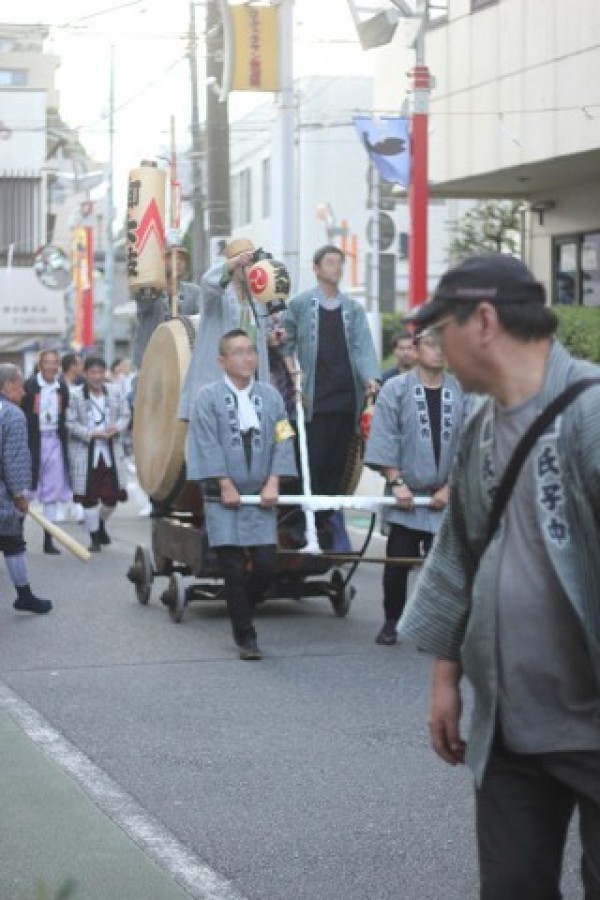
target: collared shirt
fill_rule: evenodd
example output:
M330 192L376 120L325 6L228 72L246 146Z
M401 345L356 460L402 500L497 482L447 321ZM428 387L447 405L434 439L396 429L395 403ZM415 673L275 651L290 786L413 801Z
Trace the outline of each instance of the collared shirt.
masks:
M319 336L319 314L321 291L316 287L292 298L286 310L285 325L287 341L283 351L284 357L297 357L301 369L305 375L303 390L306 406L305 414L307 422L312 419ZM358 301L339 293L344 331L354 381L356 401L355 420L358 425L366 384L371 380L379 379L380 372L373 340L364 309Z
M87 403L88 421L89 432L102 431L106 428L107 414L107 398L103 391L100 396L90 393ZM104 439L94 439L94 445L93 468L97 467L102 458L107 466L111 465L108 441Z

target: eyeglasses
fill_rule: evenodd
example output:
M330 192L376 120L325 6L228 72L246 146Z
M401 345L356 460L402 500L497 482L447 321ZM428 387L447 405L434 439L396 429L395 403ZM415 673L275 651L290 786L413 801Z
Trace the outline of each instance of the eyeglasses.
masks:
M429 335L425 336L418 341L417 346L425 346L430 348L435 349L441 348L442 344L442 338L441 334L439 335L427 334Z
M444 330L448 324L454 320L454 316L447 316L431 326L427 328L422 332L422 336L417 336L415 343L422 343L427 346L436 347L441 345Z
M454 316L449 315L435 323L428 331L431 334L437 335L441 338L444 330L447 325L454 321Z
M237 348L226 353L225 356L228 357L240 358L246 356L250 357L255 356L257 352L256 348L252 347L246 347L242 348Z

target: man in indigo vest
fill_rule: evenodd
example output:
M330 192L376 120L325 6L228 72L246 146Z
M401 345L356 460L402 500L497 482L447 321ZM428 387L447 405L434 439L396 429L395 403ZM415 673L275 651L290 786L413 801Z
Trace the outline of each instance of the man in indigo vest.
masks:
M364 310L358 301L344 295L339 288L343 273L344 255L338 247L326 245L314 253L313 262L317 286L294 297L288 307L285 323L287 338L284 354L290 371L294 371L296 358L304 377L303 389L306 403L307 441L313 494L339 494L351 440L357 428L361 411L367 394L375 394L379 388L380 373L375 349Z

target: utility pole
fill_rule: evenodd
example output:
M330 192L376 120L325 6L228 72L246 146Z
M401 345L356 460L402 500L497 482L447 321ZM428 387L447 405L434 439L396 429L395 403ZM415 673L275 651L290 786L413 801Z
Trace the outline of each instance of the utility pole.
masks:
M222 18L217 0L207 0L206 13L206 156L207 182L208 244L213 237L228 237L231 232L230 187L230 162L228 101L219 99L219 86L222 79L223 36L224 32Z
M106 234L104 291L105 295L105 308L104 323L105 327L104 342L104 351L106 364L110 367L114 359L114 339L113 316L115 279L114 242L113 234L114 188L114 109L115 105L114 86L114 45L110 46L109 124L109 154L108 181L106 205Z
M189 0L189 53L191 88L191 130L192 144L191 159L192 181L192 198L193 214L191 255L193 280L197 282L206 268L206 251L202 173L201 159L202 155L202 139L200 127L198 92L197 37L195 15L195 0Z

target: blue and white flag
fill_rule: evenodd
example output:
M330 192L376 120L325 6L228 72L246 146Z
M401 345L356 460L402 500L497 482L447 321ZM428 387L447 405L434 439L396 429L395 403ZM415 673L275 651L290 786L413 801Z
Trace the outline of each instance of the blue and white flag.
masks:
M364 145L371 160L376 167L382 180L388 182L397 183L408 189L410 181L409 119L401 117L354 117L354 124L361 140Z

